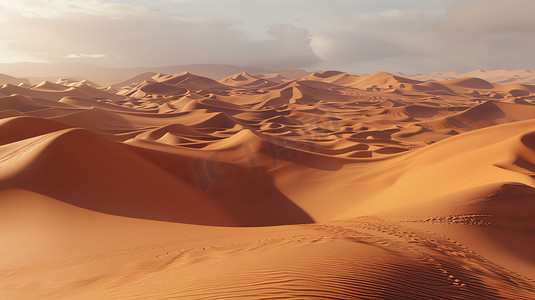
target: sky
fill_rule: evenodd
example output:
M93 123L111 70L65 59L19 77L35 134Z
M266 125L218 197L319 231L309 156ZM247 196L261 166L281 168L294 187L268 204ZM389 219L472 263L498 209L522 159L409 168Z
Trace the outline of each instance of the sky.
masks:
M338 70L358 74L370 73L378 71L414 73L426 73L436 71L452 71L463 72L479 69L535 69L535 19L532 15L535 10L535 0L194 0L0 0L0 63L28 61L39 62L77 62L113 67L166 66L209 63L256 67L272 70L287 68L302 68L310 71L321 70Z

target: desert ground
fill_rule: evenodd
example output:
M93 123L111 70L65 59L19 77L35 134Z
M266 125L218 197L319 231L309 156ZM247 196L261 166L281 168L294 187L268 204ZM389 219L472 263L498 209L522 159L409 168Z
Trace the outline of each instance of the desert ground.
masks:
M535 73L527 70L501 71L494 72L410 74L380 72L361 76L334 71L319 72L289 80L278 74L237 74L218 81L189 73L173 74L145 73L107 87L93 82L62 79L34 84L14 81L0 86L0 299L456 299L535 299L535 85Z

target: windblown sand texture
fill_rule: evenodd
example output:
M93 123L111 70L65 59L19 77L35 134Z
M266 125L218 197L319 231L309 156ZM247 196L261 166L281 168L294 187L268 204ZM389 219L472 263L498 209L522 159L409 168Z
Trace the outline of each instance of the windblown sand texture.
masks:
M331 299L535 299L535 86L509 82L500 84L473 77L423 82L382 72L362 77L329 70L289 81L277 74L238 74L218 81L188 73L170 74L145 73L109 87L64 79L33 85L4 84L0 90L0 299L266 299L270 298Z

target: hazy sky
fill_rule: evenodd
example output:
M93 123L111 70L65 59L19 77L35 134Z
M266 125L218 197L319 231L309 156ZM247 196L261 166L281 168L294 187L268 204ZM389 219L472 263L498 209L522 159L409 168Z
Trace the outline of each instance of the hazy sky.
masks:
M535 69L535 17L535 0L233 0L28 0L0 0L0 62L34 61L49 62L80 62L110 66L160 66L203 63L229 64L273 69L286 68L305 68L309 70L335 69L355 73L368 73L380 70L410 72L453 71L467 71L477 69Z

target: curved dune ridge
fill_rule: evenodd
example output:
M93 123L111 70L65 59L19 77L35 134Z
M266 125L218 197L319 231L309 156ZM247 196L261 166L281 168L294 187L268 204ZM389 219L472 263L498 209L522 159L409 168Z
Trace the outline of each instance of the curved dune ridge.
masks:
M306 299L535 299L535 102L535 86L509 81L489 81L474 74L460 79L441 72L428 77L380 72L360 76L329 70L290 80L278 74L237 74L218 81L188 73L174 74L144 73L106 88L92 82L63 79L31 85L11 77L0 89L0 238L2 244L0 266L0 299L147 299L260 299L272 297Z
M259 88L277 85L277 83L282 83L282 78L274 76L270 78L276 80L273 82L266 78L258 77L242 72L244 73L237 74L223 79L218 81L226 85L235 86L242 86Z

